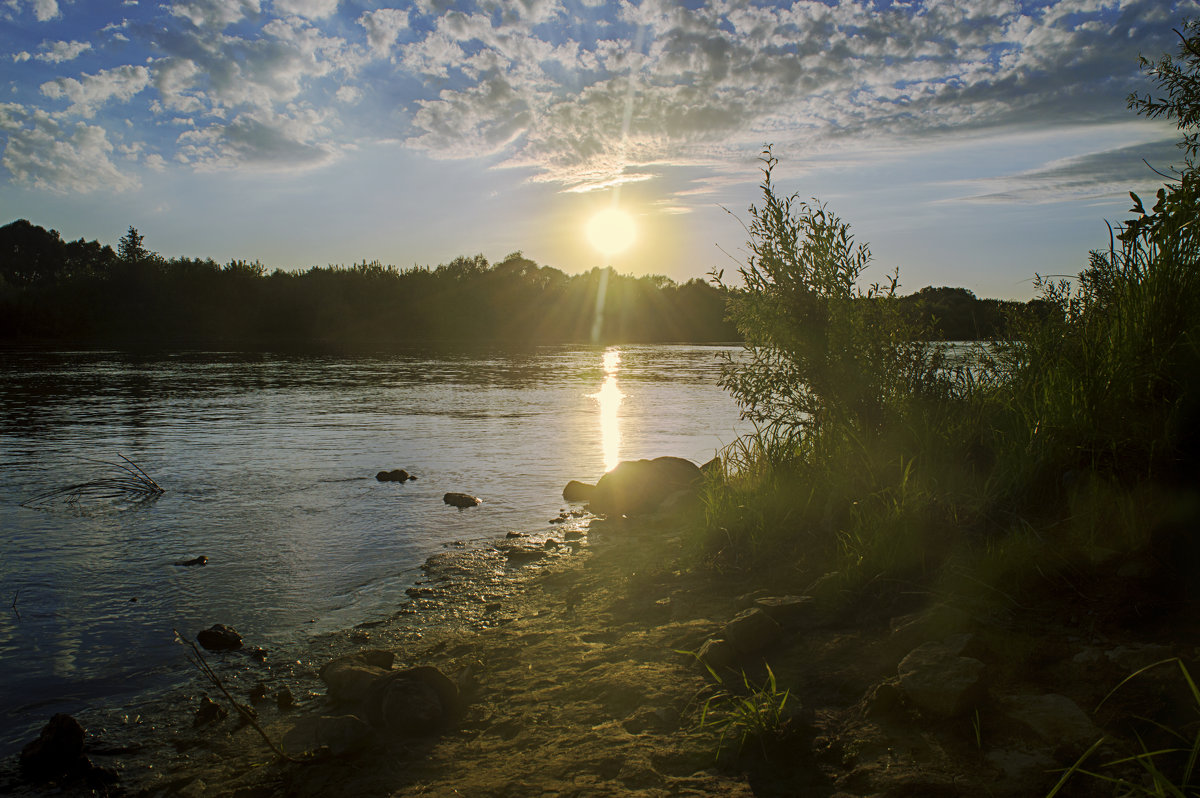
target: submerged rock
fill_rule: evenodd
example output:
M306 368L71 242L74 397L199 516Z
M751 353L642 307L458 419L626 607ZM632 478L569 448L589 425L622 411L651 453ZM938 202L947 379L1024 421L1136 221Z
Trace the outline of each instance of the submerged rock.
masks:
M367 650L333 660L325 664L319 671L319 677L327 686L329 695L333 700L355 703L362 701L368 694L375 682L389 673L394 656L391 652L375 650Z
M225 708L218 704L206 695L205 697L201 699L200 705L195 713L193 720L193 728L197 728L217 722L227 717L229 713Z
M383 482L404 482L411 479L415 480L416 478L404 469L400 468L398 469L379 471L376 476L377 480Z
M449 492L443 495L443 500L446 504L460 508L474 507L481 503L481 499L464 493L456 492Z
M241 635L234 628L221 624L216 624L208 629L203 630L196 635L197 641L205 648L212 651L236 650L242 647L243 643Z
M173 565L183 567L205 566L207 564L208 560L207 556L202 555L192 559L173 562Z
M702 478L700 468L690 461L675 457L660 457L652 460L623 461L602 477L596 485L589 502L592 511L599 514L615 516L645 514L658 510L667 499L683 491L695 490Z

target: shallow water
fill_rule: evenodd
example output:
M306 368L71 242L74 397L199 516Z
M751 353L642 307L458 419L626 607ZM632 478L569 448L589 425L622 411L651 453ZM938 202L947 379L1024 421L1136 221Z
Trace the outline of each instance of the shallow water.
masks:
M188 668L171 630L192 634L216 622L231 624L257 645L287 645L307 637L391 614L427 557L455 541L482 543L512 530L541 530L564 506L559 493L569 479L595 480L614 460L674 454L703 462L743 430L733 401L716 385L721 347L632 346L610 348L564 347L448 354L423 352L352 358L233 353L0 352L0 654L0 755L11 754L54 713L106 701L136 707L138 696L183 678ZM135 461L167 491L156 500L139 504L85 497L32 508L20 503L44 491L111 475L119 453ZM458 511L440 500L445 491L462 491L484 498L480 507ZM376 471L403 467L420 478L404 484L376 482ZM206 567L182 568L172 563L201 555L210 558Z

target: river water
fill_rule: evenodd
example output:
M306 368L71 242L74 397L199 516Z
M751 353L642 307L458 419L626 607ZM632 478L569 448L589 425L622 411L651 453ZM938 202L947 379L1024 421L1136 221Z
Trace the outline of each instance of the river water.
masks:
M569 479L593 481L617 461L670 454L703 462L745 430L733 401L716 385L722 346L551 347L547 348L337 357L212 352L0 351L0 752L10 756L53 714L98 704L136 707L139 696L184 678L189 668L171 630L192 634L217 622L231 625L261 646L284 645L393 613L427 557L451 544L484 545L511 530L541 530L564 506L561 489ZM22 503L51 489L111 477L120 454L134 461L166 491L148 503L86 495L28 506ZM463 491L483 498L481 506L461 511L442 503L446 491ZM420 478L403 484L377 482L376 471L403 467ZM202 555L210 559L206 567L181 568L173 563Z

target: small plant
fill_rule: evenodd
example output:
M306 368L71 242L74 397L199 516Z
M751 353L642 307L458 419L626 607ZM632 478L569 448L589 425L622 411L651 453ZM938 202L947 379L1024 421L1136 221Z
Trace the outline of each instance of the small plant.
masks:
M738 754L750 739L757 740L764 756L768 755L766 746L768 740L780 734L788 717L785 711L790 695L790 690L780 691L773 670L766 664L767 680L760 685L754 683L743 670L741 674L743 693L736 693L726 688L723 678L706 664L706 668L717 682L718 688L702 705L699 724L701 728L711 727L721 730L715 755L718 759L728 739L738 738Z
M1194 724L1191 730L1172 728L1152 720L1147 721L1177 743L1166 747L1151 747L1138 735L1139 752L1117 758L1101 764L1098 769L1086 769L1085 763L1109 738L1103 736L1094 742L1072 766L1064 771L1062 776L1046 798L1054 798L1077 773L1112 786L1114 795L1131 796L1174 796L1178 798L1190 798L1200 795L1200 776L1196 769L1200 756L1200 728ZM1106 695L1097 708L1101 706L1127 683L1152 669L1165 664L1177 664L1190 692L1194 707L1200 714L1200 690L1182 660L1177 657L1156 662L1137 671L1124 679ZM1139 778L1131 778L1121 774L1118 769L1134 764L1140 768Z

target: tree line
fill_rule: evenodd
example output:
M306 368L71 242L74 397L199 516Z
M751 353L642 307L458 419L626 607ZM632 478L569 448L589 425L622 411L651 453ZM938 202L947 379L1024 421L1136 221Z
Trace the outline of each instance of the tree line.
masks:
M634 277L599 268L574 276L528 259L519 250L492 264L482 255L460 256L441 266L399 269L376 261L295 271L270 270L258 261L167 258L147 249L143 235L131 226L115 250L96 241L63 241L59 233L21 219L0 228L0 339L9 341L132 344L270 346L309 345L401 346L416 343L729 342L743 338L727 315L728 290L697 278L680 284L660 275ZM977 298L964 288L928 288L899 299L906 313L928 319L934 335L947 340L987 339L1000 335L1012 310L1022 304Z

